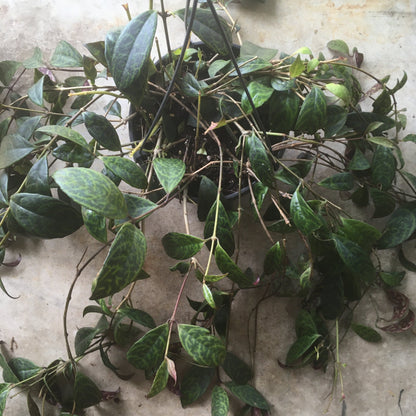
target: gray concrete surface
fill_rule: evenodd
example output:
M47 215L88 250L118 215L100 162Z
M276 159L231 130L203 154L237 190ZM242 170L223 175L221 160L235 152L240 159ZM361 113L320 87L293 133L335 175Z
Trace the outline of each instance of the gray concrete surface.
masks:
M397 95L401 107L407 107L408 132L416 132L416 106L414 96L416 85L416 6L413 0L322 0L296 2L284 0L265 0L264 4L252 0L243 0L238 4L232 4L230 9L242 28L242 38L267 47L276 47L281 51L292 52L304 45L317 52L324 49L328 40L341 38L365 54L364 67L381 77L391 73L393 80L400 78L404 69L410 77L406 88ZM10 344L12 336L17 344L16 355L31 359L40 365L46 365L58 357L66 358L62 324L64 300L80 257L86 246L92 253L97 244L82 230L60 241L19 241L10 257L22 252L23 258L18 268L1 268L0 272L9 291L20 299L12 300L0 294L1 319L0 324L0 339ZM120 1L108 0L0 0L0 59L25 59L37 45L50 57L58 40L67 40L81 50L84 43L102 39L107 31L126 23L125 14ZM348 415L381 416L411 416L416 414L416 361L414 332L396 335L384 335L382 344L369 344L355 336L347 335L341 346L341 360L345 365L343 376ZM294 300L270 299L259 309L258 324L263 328L257 341L255 386L272 402L272 414L282 416L341 415L339 390L330 404L329 395L332 385L332 368L325 374L307 368L295 371L284 370L278 366L277 360L284 357L289 346L294 340L294 316L298 306ZM102 389L114 390L121 387L120 403L109 402L88 410L87 414L93 416L127 415L174 415L203 416L211 414L207 400L182 410L178 398L167 391L148 401L145 396L151 386L141 373L128 382L117 379L95 358L86 361L83 365L87 373L92 375ZM177 210L161 211L145 224L150 246L145 269L155 277L137 286L133 299L142 309L149 308L165 293L166 303L160 306L155 317L159 324L169 318L181 282L167 274L169 264L161 264L158 254L166 223L177 224L178 231L183 231L179 204ZM88 325L89 318L82 318L82 309L88 302L91 281L95 275L100 259L85 272L75 290L70 309L70 337L74 337L77 327ZM247 293L239 302L246 303L245 314L236 316L232 330L241 342L234 347L248 359L245 321L255 301ZM241 258L243 266L257 264L254 247L263 250L267 244L262 238L251 245L243 238L251 233L249 228L243 236ZM27 414L24 395L14 395L3 414L10 416ZM409 272L402 289L410 296L412 307L416 306L416 277ZM359 308L366 323L372 325L376 318L373 308L367 305ZM406 160L414 165L416 147L410 144L403 147ZM136 14L147 8L147 1L130 1L131 13ZM184 1L166 0L167 8L174 10L183 6ZM191 221L192 233L198 233L201 225L196 221ZM397 265L397 258L387 255L383 261ZM406 248L413 253L416 245L412 241ZM174 22L174 32L180 29L179 22ZM183 320L189 317L184 310Z

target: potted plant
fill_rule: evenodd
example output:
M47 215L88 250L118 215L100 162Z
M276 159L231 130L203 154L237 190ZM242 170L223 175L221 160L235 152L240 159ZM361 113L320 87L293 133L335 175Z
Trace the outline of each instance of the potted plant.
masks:
M332 360L336 377L340 377L339 339L349 328L368 341L379 341L379 331L362 325L353 312L366 292L382 289L394 309L393 321L379 328L386 332L400 332L409 329L415 321L406 296L397 289L405 271L384 270L378 260L383 249L398 249L402 267L414 270L416 266L404 255L402 244L412 238L416 227L415 195L416 177L406 169L399 145L406 118L398 108L394 94L406 84L406 75L393 86L360 68L362 56L354 49L353 62L345 41L330 41L328 47L336 56L328 59L303 47L288 56L244 42L239 49L232 46L230 23L220 16L210 0L207 9L195 6L174 13L187 23L182 47L159 57L157 66L150 60L158 14L152 9L132 19L123 29L108 33L105 40L85 45L91 56L83 56L65 41L58 44L49 66L44 64L38 49L26 62L0 62L2 92L0 134L0 261L16 236L26 235L41 238L62 238L83 227L109 251L92 284L90 303L83 312L99 314L97 326L79 328L73 349L65 327L68 360L54 360L45 369L24 358L0 357L4 382L1 386L0 416L11 388L27 387L29 408L35 414L37 406L30 392L36 387L43 400L60 405L63 414L78 414L113 393L104 394L79 368L78 362L89 353L99 351L103 364L124 378L108 357L110 348L119 345L128 348L126 359L152 380L149 399L167 387L179 390L183 407L194 402L210 389L214 415L227 415L230 397L242 402L242 412L270 413L270 403L251 385L252 368L230 350L234 342L228 331L235 298L248 289L261 300L295 295L304 302L296 320L296 340L280 365L292 368L308 364L325 369ZM156 323L151 312L132 307L132 287L150 277L143 268L147 246L144 220L179 196L185 206L190 201L198 204L198 218L205 223L203 236L166 230L162 240L166 255L176 261L171 270L184 276L170 320ZM243 210L252 211L249 215L270 242L261 271L242 270L237 261L238 248L235 237ZM195 314L191 322L177 322L178 305L189 279L200 281L200 298L188 300ZM122 118L120 102L124 100L131 104L130 127L133 143L123 143L109 117ZM34 83L22 96L16 81L22 68L33 71ZM58 82L53 72L71 67L80 69L80 75ZM66 300L65 320L74 285L94 256L79 267ZM374 86L366 92L361 85L362 76L374 80ZM203 45L189 44L191 31L203 41ZM226 204L226 193L236 193L236 204ZM286 249L289 238L299 248L296 254ZM380 229L371 224L372 218L386 218ZM161 20L171 18L161 5ZM77 131L80 124L85 126L88 136ZM121 180L131 188L121 192ZM415 141L411 133L401 140ZM242 200L244 187L249 201ZM199 254L208 252L205 262ZM101 101L102 111L94 110Z

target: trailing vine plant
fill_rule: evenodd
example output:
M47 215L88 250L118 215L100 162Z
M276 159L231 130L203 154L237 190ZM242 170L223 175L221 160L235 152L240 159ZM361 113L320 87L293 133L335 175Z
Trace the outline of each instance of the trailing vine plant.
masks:
M252 385L253 369L233 352L229 328L234 299L249 288L260 302L269 297L300 296L304 304L296 319L296 338L281 366L291 369L309 364L325 369L333 356L335 377L342 382L340 354L341 332L350 329L370 343L382 339L377 330L363 325L353 311L369 291L383 290L394 311L387 325L377 321L378 329L392 333L406 331L414 324L414 314L409 308L409 299L397 289L406 272L382 269L380 257L386 249L397 249L403 267L414 271L416 267L405 255L404 246L416 230L415 175L407 170L399 143L416 141L415 134L402 135L407 119L397 105L395 93L406 85L407 76L390 85L389 76L381 79L361 68L363 55L339 39L327 43L334 57L316 56L306 46L289 55L244 42L240 46L232 45L233 22L222 17L225 4L209 1L172 13L187 24L182 48L172 50L166 22L172 18L162 2L160 13L151 8L133 19L125 6L130 21L124 28L107 33L105 40L86 44L89 55L82 55L66 41L61 41L47 65L39 48L25 62L0 61L1 102L0 107L0 261L15 239L33 236L46 239L66 237L83 226L108 252L92 284L90 302L83 314L99 314L96 326L79 328L72 348L67 329L68 309L76 281L95 256L80 261L65 304L64 329L68 358L41 368L28 359L0 356L4 382L0 386L0 416L11 389L26 388L30 415L41 414L33 392L45 403L58 404L62 414L82 414L84 409L118 393L101 391L79 368L79 361L86 355L98 351L104 365L122 378L129 378L113 365L108 352L116 345L128 346L127 361L152 380L149 399L168 387L179 390L182 407L189 406L210 389L213 416L228 415L230 397L242 403L241 414L270 414L271 407L267 399ZM183 277L172 316L165 322L156 322L149 312L132 307L133 288L151 276L143 269L146 257L146 235L142 227L153 213L179 197L184 204L185 234L167 230L161 241L167 256L177 261L170 270ZM239 225L244 207L271 243L260 269L242 270L238 263L238 236L245 237ZM200 299L187 299L195 314L190 323L179 322L176 314L190 278L200 281ZM165 29L168 51L154 63L150 59L159 15ZM187 221L187 203L197 203L199 220L204 222L203 235L193 235ZM34 83L22 96L19 82L23 74L31 71ZM116 128L130 122L131 143L121 141ZM298 240L300 256L287 250L287 240ZM59 81L60 70L76 69L78 74ZM380 230L370 223L372 218L387 218ZM369 78L374 85L365 92L359 80ZM191 30L204 44L190 43ZM186 361L185 372L177 371L177 361ZM132 106L128 116L120 103L127 101ZM81 123L88 130L87 138L76 129ZM121 181L130 186L128 191L119 190Z

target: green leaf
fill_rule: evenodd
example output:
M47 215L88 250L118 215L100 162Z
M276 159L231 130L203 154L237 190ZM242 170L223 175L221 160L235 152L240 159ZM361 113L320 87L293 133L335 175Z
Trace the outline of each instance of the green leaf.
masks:
M4 86L8 86L11 82L16 71L21 65L21 63L16 61L7 60L5 61L0 62L0 80Z
M100 332L100 330L96 328L92 327L83 327L78 330L76 334L74 343L76 355L79 356L83 355L85 352L89 347L96 334Z
M93 283L93 291L90 299L94 300L113 295L137 279L139 273L143 265L146 253L146 240L143 232L130 223L124 223L118 232L112 244L102 267Z
M356 243L342 236L338 236L334 234L333 239L336 249L342 260L349 270L360 278L363 282L371 283L375 280L376 272L373 264L368 254Z
M207 283L203 283L202 290L203 288L203 294L204 298L208 304L212 309L216 309L216 306L214 298L212 293L210 289L206 284Z
M233 382L228 382L224 384L230 391L236 397L243 402L253 407L269 411L270 407L265 398L261 394L260 392L253 387L247 384L243 385L239 385Z
M368 137L367 140L368 141L378 145L386 147L392 149L394 149L396 146L392 140L382 136L380 137L375 137L371 136L373 137Z
M134 343L127 353L127 359L131 364L137 368L145 370L149 369L154 369L159 366L163 359L165 353L167 341L168 341L169 327L167 323L166 323L147 332L144 336Z
M314 58L309 61L308 60L307 67L307 72L309 73L313 71L320 63L319 59L318 58Z
M8 205L8 176L7 172L3 170L0 174L0 208L6 208Z
M414 212L415 211L404 207L400 207L392 214L387 223L377 244L378 248L385 249L395 247L407 240L413 233L416 229L416 217Z
M390 214L394 211L396 204L394 197L388 193L380 190L376 188L370 188L370 195L374 205L375 209L373 214L373 218L377 218L384 217Z
M378 114L387 115L390 111L392 108L391 91L389 91L383 90L379 96L377 98L372 104L373 110L373 112Z
M222 245L217 244L215 251L215 257L216 263L218 267L222 273L226 274L229 279L237 284L240 288L251 287L253 283L251 279L235 264L231 258L227 253L221 246Z
M143 170L134 162L132 160L117 156L106 156L101 158L106 168L110 170L125 182L130 185L136 188L141 189L145 189L147 186L147 179L145 174Z
M58 146L53 150L52 155L58 159L61 160L72 163L76 163L84 165L83 167L86 167L92 164L94 160L94 155L90 151L85 149L85 148L70 142L71 143L64 143Z
M227 375L237 384L245 384L252 379L253 373L250 367L242 360L231 352L227 351L227 353L224 362L222 363L222 367Z
M47 157L43 156L42 158L38 159L34 165L31 168L26 177L25 192L30 193L34 193L46 195L50 195L49 177L48 168L48 164Z
M59 68L70 67L83 67L83 60L81 54L72 46L68 42L64 41L60 41L58 45L55 50L50 62L50 64Z
M265 147L259 138L252 134L247 139L248 156L250 161L251 167L253 171L259 180L265 185L269 187L275 187L274 175L274 171L273 166L269 158Z
M378 332L371 328L363 325L352 323L351 325L351 329L358 335L363 339L366 341L376 343L381 341L382 339L381 335Z
M380 231L374 227L364 222L358 220L352 219L341 218L342 225L340 228L340 230L345 237L350 240L356 243L366 251L370 252L373 246L380 237L381 235Z
M8 364L8 363L4 356L0 352L0 367L2 367L3 371L3 380L7 383L17 383L20 381L18 377L14 373L13 371Z
M326 85L326 89L339 98L348 106L350 104L351 100L351 96L349 91L348 88L341 84L329 83L327 84Z
M332 52L337 53L341 56L346 57L350 56L349 55L349 48L345 41L341 40L337 39L339 40L332 40L327 43L327 46Z
M13 217L22 228L30 234L38 237L47 239L56 238L61 238L71 234L81 227L82 223L81 215L74 208L68 204L55 198L44 195L28 193L15 193L10 200L10 207Z
M192 257L199 252L204 245L205 241L197 237L190 235L174 232L172 232L165 235L162 239L162 243L164 248L167 255L175 259L180 260L184 260Z
M316 325L311 314L307 311L302 309L297 316L295 326L297 338L304 336L311 336L317 334L318 332Z
M395 126L394 120L389 117L382 115L369 112L355 112L348 114L346 125L351 128L355 130L359 134L365 134L369 125L374 122L382 122L382 125L378 129L374 131L374 134L379 135Z
M223 37L211 11L198 8L196 11L195 17L192 28L193 33L213 51L221 55L228 55L228 50L227 45ZM231 45L232 42L232 34L229 26L225 19L220 16L219 15L220 23L225 33L226 38ZM180 9L174 13L183 20L185 19L185 9ZM186 18L190 19L190 13L188 13ZM187 23L188 26L189 19Z
M204 89L207 85L204 81L198 81L191 72L186 72L183 76L178 82L180 84L181 92L186 96L195 98L202 94Z
M349 170L361 171L369 169L371 166L370 164L364 155L359 148L356 148L354 152L353 158L351 160L348 166Z
M150 391L147 395L148 399L155 396L159 393L166 387L168 380L169 376L168 369L167 357L165 359L160 366L157 371L151 387Z
M33 86L28 89L27 93L31 101L35 104L39 106L43 106L43 90L44 80L45 76L42 76Z
M279 78L272 78L271 82L271 86L277 91L281 92L282 91L287 91L291 90L296 87L296 80L294 79L287 80L283 80Z
M96 42L88 43L84 45L95 59L104 66L107 67L107 62L105 56L105 45L104 41L98 41Z
M105 217L83 206L81 210L83 221L89 234L97 240L105 244L107 241L107 236L106 221Z
M23 381L31 378L38 374L42 369L42 368L38 366L31 361L25 358L20 358L16 357L9 360L8 365L12 372L17 377L19 381Z
M304 335L300 337L293 343L288 352L286 358L286 364L289 365L293 364L305 354L316 342L322 336L316 333L311 335Z
M215 367L219 365L224 361L226 353L226 348L222 341L218 338L209 334L209 330L198 326L185 324L178 324L178 330L180 341L185 350L192 358L198 364L209 367Z
M290 89L286 91L279 91L272 95L269 105L270 110L270 114L274 114L270 121L271 127L274 131L288 134L289 132L293 130L299 113L301 100L293 90Z
M122 29L116 29L112 31L111 31L106 34L105 41L105 45L104 52L107 65L109 71L112 75L114 69L113 60L114 48L119 37L121 33Z
M185 173L186 168L185 164L182 160L178 159L157 158L153 160L153 167L158 178L162 186L168 195L178 186L182 179Z
M289 69L290 77L291 78L295 78L302 74L305 69L305 65L301 58L298 54L295 60L291 65Z
M141 325L151 329L155 328L156 326L154 319L146 312L141 310L128 307L124 307L120 309L119 308L118 314L119 312L120 316L126 317L135 322Z
M278 50L274 49L266 48L256 45L249 41L244 40L241 46L240 51L240 56L245 57L256 57L264 59L265 61L269 61L273 59L277 54Z
M54 173L53 177L61 189L73 200L83 206L96 212L97 213L109 218L125 218L127 215L127 208L123 195L110 179L100 173L90 169L84 168L65 168Z
M329 138L340 133L344 129L348 114L348 110L338 105L327 105L327 122L325 128L325 137Z
M405 276L406 273L403 271L401 272L392 273L386 272L382 272L381 271L380 276L384 283L391 287L399 286L401 282ZM399 253L399 258L403 266L406 267L406 265L402 263L402 258L400 258L400 254ZM415 267L412 271L416 271Z
M319 218L313 211L304 199L300 193L298 188L293 195L291 200L290 207L290 211L293 221L296 226L303 234L308 235L317 230L322 226L322 222Z
M408 134L401 140L405 142L410 141L416 143L416 134Z
M278 270L282 270L284 268L284 264L286 257L286 252L284 246L283 247L278 240L267 252L264 261L263 267L265 275L271 274Z
M76 409L84 409L97 404L102 400L102 396L101 392L94 382L88 377L81 373L78 370L75 376L74 387L74 400Z
M208 72L208 73L210 77L214 77L220 71L224 68L225 68L229 65L231 61L229 60L225 60L217 59L219 60L215 60L209 65Z
M5 409L6 405L7 398L9 393L11 389L11 383L0 383L0 416L3 416L3 413Z
M71 129L71 128L58 125L47 125L37 129L37 132L44 133L51 136L55 136L56 135L71 142L80 146L90 151L88 144L82 135L75 130Z
M211 416L227 416L229 411L229 399L227 394L224 389L216 385L213 389L211 399Z
M126 202L128 213L128 217L133 218L140 218L140 221L147 217L150 213L153 209L154 210L158 205L147 199L139 197L136 195L128 194L124 194L124 198Z
M10 166L24 158L30 154L35 148L33 145L21 136L17 134L11 134L5 136L2 140L0 144L0 170Z
M225 209L223 205L220 200L218 207L218 215L217 224L216 235L218 242L223 248L230 256L233 254L235 247L235 243L234 236L229 218ZM207 240L211 238L214 234L214 229L217 203L215 202L212 206L207 216L205 225L204 230L204 238Z
M121 32L114 46L111 58L106 55L115 84L119 90L129 96L136 106L139 105L144 94L147 81L147 75L148 61L152 47L157 23L157 14L155 10L148 10L131 20Z
M302 105L296 122L295 129L309 134L314 134L318 130L326 126L327 118L327 109L325 96L321 89L314 86L306 97Z
M198 192L198 208L197 213L199 221L205 221L210 209L216 200L218 191L218 187L212 180L205 176L202 176Z
M87 111L83 113L83 119L88 132L101 146L108 150L117 151L121 150L121 146L119 138L117 132L110 121L105 117L92 112Z
M253 81L249 83L247 88L256 109L261 106L266 102L267 102L273 93L274 89L263 84L257 81ZM246 113L251 113L253 110L250 103L248 98L246 92L243 92L241 99L241 105L243 109Z
M326 188L334 190L345 191L353 189L354 185L354 178L352 174L347 172L341 172L343 173L338 173L319 182L318 185L322 186Z
M192 366L185 374L181 384L180 391L180 397L182 406L185 407L191 404L201 397L205 392L211 383L212 380L215 375L215 368L206 368L198 366Z

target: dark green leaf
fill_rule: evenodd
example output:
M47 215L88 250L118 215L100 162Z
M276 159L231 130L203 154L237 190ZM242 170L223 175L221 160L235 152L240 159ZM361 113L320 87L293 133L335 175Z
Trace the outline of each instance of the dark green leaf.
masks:
M223 205L220 200L218 207L218 211L217 228L215 232L217 238L219 243L230 257L233 253L235 248L235 244L234 235L231 228L231 224L229 218L225 209ZM204 230L204 238L208 240L214 235L214 229L217 203L214 203L210 210L206 219Z
M12 80L14 75L16 71L21 65L21 63L16 61L7 60L5 61L0 62L0 80L4 86L8 86Z
M338 173L330 177L326 178L318 183L319 185L329 189L344 191L351 190L354 186L354 178L352 174L347 172Z
M118 36L113 48L111 56L107 55L107 38L106 41L106 57L116 85L120 91L128 95L135 105L139 105L143 96L147 81L147 75L148 61L152 47L154 37L157 24L157 13L153 10L148 10L131 20Z
M215 367L219 365L224 361L226 353L226 348L222 341L218 338L209 334L209 330L198 326L183 324L179 324L178 327L179 337L182 345L186 351L198 364L209 367Z
M263 266L265 274L271 274L276 271L284 268L286 256L285 248L281 245L278 240L267 252L265 257Z
M243 402L253 407L265 410L269 410L270 407L265 398L261 394L260 392L253 387L247 384L243 385L239 385L233 382L228 382L224 384L230 391L236 397Z
M253 283L251 279L236 265L224 249L218 244L215 249L215 257L216 263L221 272L226 274L229 279L238 284L240 288L251 287Z
M64 41L60 41L54 52L54 53L51 59L51 65L61 68L66 67L83 67L83 62L81 54L72 46L68 42Z
M373 182L376 186L380 186L383 191L387 190L390 188L395 177L395 175L397 164L396 160L390 148L378 145L374 154L373 159L371 165L371 175Z
M197 237L190 235L174 232L172 232L165 235L162 239L162 243L166 253L172 258L180 260L184 260L192 257L200 251L203 246L205 241Z
M414 210L408 209L404 207L400 207L392 214L387 223L381 237L378 241L377 246L382 249L395 247L408 239L416 229L416 218Z
M0 170L10 166L24 158L30 154L35 148L33 145L21 136L17 134L11 134L5 136L2 140L0 146Z
M46 195L50 195L49 177L48 170L48 162L46 156L44 156L36 161L36 162L31 168L26 177L25 192L30 193L34 193Z
M391 273L387 272L382 272L381 271L380 276L384 283L391 287L394 287L399 285L403 279L405 275L404 271L400 272ZM402 265L406 268L406 266L401 260ZM416 266L415 269L411 271L416 271ZM400 258L400 254L399 256L399 260Z
M286 364L289 365L293 364L305 354L316 342L322 336L316 333L311 335L304 335L300 337L293 343L288 352L286 358Z
M115 156L106 156L101 158L106 168L110 170L125 182L130 185L136 188L143 189L147 188L147 180L146 176L144 172L136 163L129 159L121 157Z
M218 188L216 184L212 180L205 176L202 176L199 188L198 195L198 209L197 213L199 221L205 221L207 217L208 213L210 209L214 203L217 197Z
M262 106L266 102L267 102L273 93L274 92L273 88L267 86L257 81L253 81L249 83L247 88L250 95L255 108ZM246 113L252 113L253 109L246 93L244 92L241 98L241 105L243 109Z
M308 235L320 228L322 226L322 222L319 218L313 211L304 199L300 193L298 188L293 195L291 200L290 207L290 211L293 221L296 226L303 234Z
M75 376L74 389L74 400L76 409L81 410L97 404L102 400L101 392L94 382L89 378L80 372L78 371Z
M156 326L154 319L146 312L138 309L134 309L129 307L124 307L118 310L118 312L121 316L126 317L135 322L141 325L151 329L155 328Z
M89 148L88 144L82 135L75 130L71 129L71 128L58 125L47 125L37 129L37 132L43 133L47 134L51 136L55 136L56 135L61 137L88 150L89 152Z
M82 164L82 165L87 164L91 165L94 159L94 155L90 151L85 149L85 148L80 146L73 143L63 143L63 144L55 148L52 153L53 156L60 160L66 161L66 162Z
M342 224L340 230L345 236L345 237L361 246L365 251L369 252L377 240L380 238L381 234L379 230L372 226L364 222L358 220L352 219L341 218Z
M301 100L293 90L290 89L286 91L280 91L273 94L270 100L269 107L270 114L274 116L270 120L271 127L274 131L288 134L289 132L293 130L299 113Z
M337 251L344 263L350 271L360 277L361 280L365 282L372 283L377 275L373 264L368 254L356 243L344 237L333 235L333 239Z
M182 406L185 407L191 404L201 397L205 392L211 383L212 380L215 375L215 368L206 368L198 366L192 366L187 372L184 376L181 384L180 391L180 397Z
M369 169L371 166L369 162L359 148L355 148L354 155L347 167L351 170L360 171Z
M297 337L299 338L303 336L311 336L317 334L318 330L312 316L309 312L305 310L301 310L297 316L295 325L296 333Z
M168 194L172 192L178 185L181 181L185 173L186 166L182 160L178 159L157 158L153 160L153 167L158 178L161 184L164 189Z
M124 223L116 235L102 267L93 283L93 291L90 299L94 300L115 294L128 285L136 280L143 265L146 253L146 240L143 232L130 223Z
M0 172L0 208L4 208L8 206L8 176L7 172L3 170L3 171Z
M64 192L77 203L102 215L109 218L125 218L127 215L127 207L123 195L110 179L102 174L91 169L83 168L65 168L54 173L53 178Z
M13 358L8 361L8 365L11 370L15 376L20 380L18 381L23 381L31 378L38 374L42 369L31 361L25 358Z
M96 328L92 327L82 327L77 331L74 342L76 355L79 356L83 355L90 345L96 334L100 332L100 330Z
M296 80L294 79L287 80L283 80L279 78L272 78L271 82L271 86L277 91L288 91L296 87Z
M81 210L83 221L89 234L99 241L105 244L107 241L107 236L106 221L105 217L83 206Z
M228 49L225 41L223 37L211 11L199 8L196 10L195 19L192 28L193 33L211 49L215 52L221 55L228 55ZM232 43L232 34L227 22L220 16L219 19L229 43ZM185 9L182 9L175 12L183 21L185 18ZM190 19L190 13L188 13L186 18ZM185 23L189 24L189 20Z
M124 198L126 202L128 213L129 218L140 218L140 221L147 217L150 213L153 209L154 210L158 205L147 199L139 197L135 195L129 194L124 194Z
M381 335L378 332L371 328L363 325L352 323L351 326L352 330L363 339L366 341L376 343L376 342L380 342L382 339Z
M293 232L297 229L289 223L288 225L284 219L281 219L267 226L267 229L273 232L282 233L280 234L285 234Z
M104 66L107 67L107 62L105 56L105 45L104 41L98 41L96 42L88 43L84 45L96 60Z
M254 44L249 41L244 40L241 46L240 52L240 56L244 57L256 57L261 58L267 61L269 61L275 57L278 51L275 49L265 48Z
M236 59L236 61L242 75L245 75L271 67L271 63L263 58L259 58L253 59L253 57L241 56ZM228 76L237 76L238 74L236 70L233 70Z
M355 130L359 134L365 134L368 128L371 123L378 122L382 122L382 125L380 127L373 131L373 134L380 135L385 131L389 130L395 126L394 120L386 116L377 114L370 112L354 112L349 114L348 115L346 125L351 128Z
M14 373L13 371L8 364L7 361L4 356L0 352L0 367L2 367L3 371L3 380L7 383L17 383L20 381L18 377Z
M44 195L28 193L15 193L10 200L10 206L13 217L22 228L27 232L35 236L46 239L53 238L61 238L73 233L82 225L82 219L80 214L73 207L66 203L57 199Z
M324 93L317 87L312 87L311 91L307 95L302 105L296 122L295 129L309 134L314 134L316 131L325 127L327 122L326 105L326 101Z
M373 112L378 114L387 115L390 111L392 107L391 95L390 91L383 90L379 96L377 98L372 104L373 108Z
M242 360L231 352L227 351L227 353L224 362L222 363L222 367L227 375L237 384L244 384L248 383L248 381L252 379L253 375L251 368Z
M11 383L0 383L0 416L2 416L5 409L7 398L9 393L11 389Z
M121 110L121 106L119 102L112 100L114 101L110 101L104 108L105 112L108 112L108 115L112 115L117 117L122 118Z
M160 366L157 371L151 387L150 391L147 395L147 399L155 396L159 393L166 387L168 380L169 376L168 369L167 357L165 359Z
M0 143L5 136L6 135L12 121L12 119L13 118L9 117L7 118L6 118L0 122Z
M92 112L87 111L83 113L83 118L84 122L89 134L104 148L109 150L116 151L121 150L121 146L119 138L117 132L110 121L105 117Z
M247 138L248 157L250 161L251 167L253 171L259 180L265 185L271 187L275 187L274 178L274 171L273 166L269 158L265 147L259 138L253 134Z
M178 82L180 86L181 90L181 91L185 96L197 98L196 97L203 93L203 89L208 85L206 83L202 81L198 81L191 73L187 72L186 72L182 78Z
M394 197L388 193L380 190L376 188L370 188L370 193L375 209L373 214L373 218L377 218L384 217L390 214L394 211L396 204Z
M325 137L331 137L341 132L345 125L347 118L348 113L346 109L340 106L336 105L327 105L327 124L325 128Z
M204 298L208 304L212 309L216 309L216 306L214 298L212 293L211 290L206 283L203 283L202 287L203 291L203 294Z
M27 397L27 403L29 414L31 416L41 416L41 414L37 405L33 399L30 393L31 392L28 392ZM1 416L1 412L0 414Z
M31 101L35 104L39 106L43 106L43 92L44 76L42 76L33 86L28 89L27 93Z
M408 134L401 140L405 142L410 141L416 143L416 134Z
M216 385L213 389L211 399L211 416L227 416L229 411L229 399L227 394L224 389Z
M83 66L84 72L87 78L94 84L97 76L97 71L95 66L96 62L95 60L89 57L84 55L82 59L83 59Z
M137 368L145 370L148 369L154 369L158 367L162 361L165 353L167 340L168 340L169 327L167 323L166 323L147 332L144 336L134 343L127 353L127 359L131 364Z

